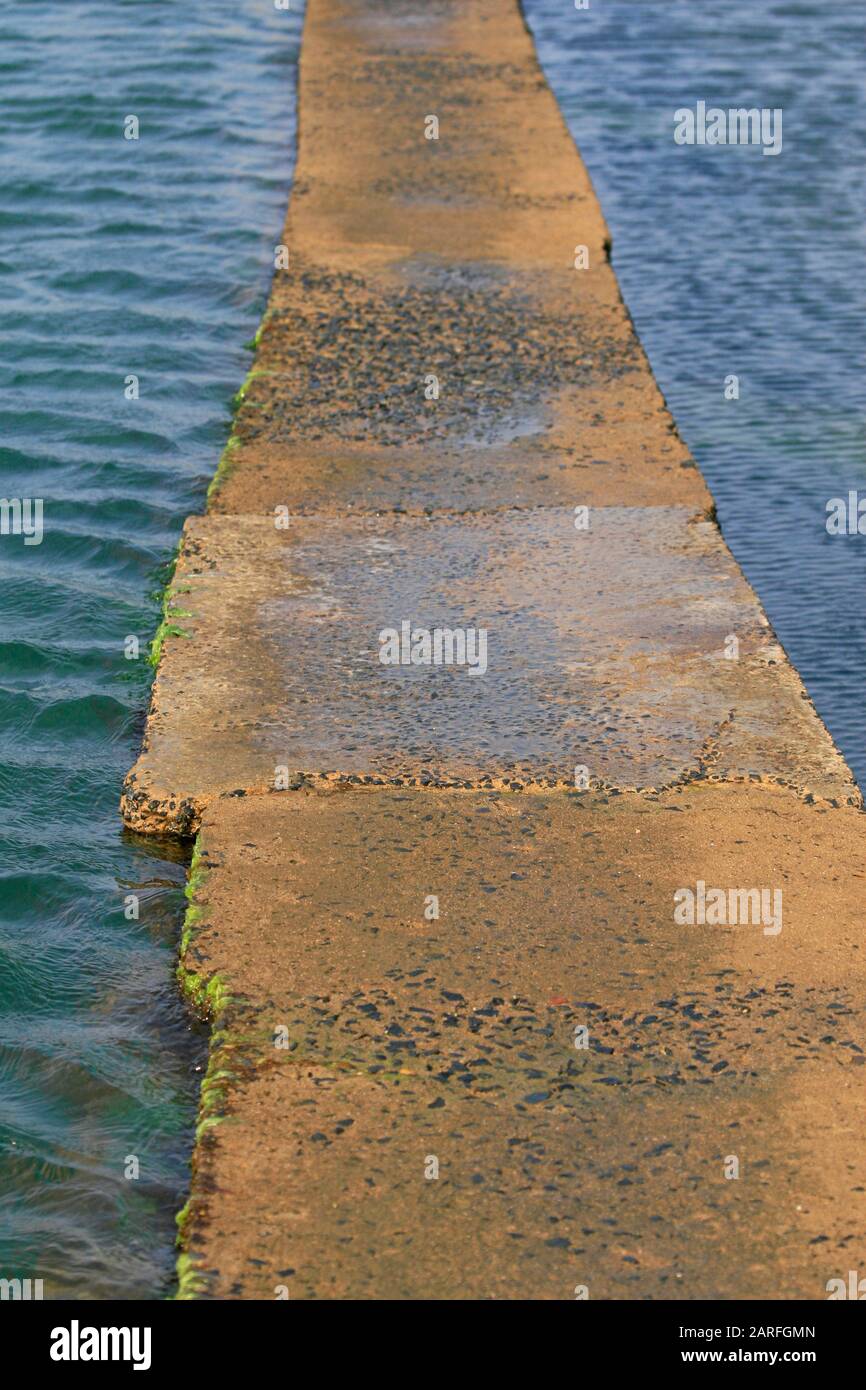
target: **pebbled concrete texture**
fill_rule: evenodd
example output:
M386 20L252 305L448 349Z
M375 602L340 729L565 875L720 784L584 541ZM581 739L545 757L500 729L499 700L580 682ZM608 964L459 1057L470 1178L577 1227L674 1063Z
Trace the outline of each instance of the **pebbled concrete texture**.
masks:
M186 956L189 969L230 979L233 998L220 1022L228 1038L245 1038L248 1063L233 1089L224 1120L198 1147L191 1249L212 1297L274 1297L282 1284L292 1297L573 1297L576 1285L588 1285L590 1297L813 1298L854 1258L866 1219L858 1121L864 1062L861 828L858 812L806 806L787 789L697 785L647 797L364 789L289 792L277 799L220 800L206 811L200 845L207 876L197 900L203 918ZM767 936L760 925L682 927L673 921L674 892L706 875L708 883L773 883L784 892L781 932ZM731 1155L741 1164L737 1181L723 1175ZM588 1046L575 1048L575 1028L588 1028Z
M815 1298L864 1258L862 944L863 821L860 794L717 529L711 497L667 410L618 291L603 213L537 62L516 0L308 0L301 56L298 162L277 270L252 372L204 516L187 520L141 755L124 788L123 817L138 832L200 837L180 975L214 1022L184 1235L184 1291L212 1297L575 1298ZM380 664L378 634L401 625L485 628L487 671ZM783 893L783 930L677 924L673 893L699 883ZM574 791L574 768L586 768L589 790ZM431 114L439 118L438 142L423 135Z
M539 68L514 0L483 0L467 5L318 0L308 8L299 72L299 150L283 241L290 263L276 271L250 386L236 422L237 446L210 510L234 513L270 511L278 504L296 510L604 504L711 506L711 498L666 409L624 306L608 258L610 236L584 167ZM425 139L426 116L439 119L439 140ZM430 373L439 379L439 399L424 397ZM576 247L586 248L588 268L574 269Z

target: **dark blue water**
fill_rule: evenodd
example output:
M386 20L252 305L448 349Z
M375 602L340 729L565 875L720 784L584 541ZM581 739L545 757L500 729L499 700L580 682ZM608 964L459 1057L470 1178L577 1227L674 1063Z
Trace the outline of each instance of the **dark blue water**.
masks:
M524 0L540 58L593 179L613 237L613 262L625 298L667 401L714 495L724 534L862 788L866 783L866 536L830 537L825 528L827 500L866 486L863 427L866 405L866 197L862 166L866 137L866 14L861 0L724 0L590 0L589 10L575 10L570 0ZM701 101L715 107L782 107L783 148L777 157L764 156L758 148L678 146L673 140L674 112ZM724 400L724 379L739 376L740 400Z
M45 500L42 544L0 535L0 1278L43 1278L48 1296L143 1297L171 1291L173 1216L183 1199L203 1045L172 982L185 862L181 851L123 834L116 811L121 781L137 751L150 678L143 659L125 660L124 640L137 635L143 652L158 618L152 597L187 512L199 509L228 430L228 401L248 369L243 344L255 330L265 297L292 167L294 71L301 16L262 0L33 0L0 10L0 495ZM715 494L724 531L861 783L866 781L866 746L860 714L866 670L865 538L829 538L824 527L826 499L866 484L862 447L864 267L862 152L866 123L861 0L833 4L599 0L580 12L563 0L526 0L543 63L596 183L614 238L614 261L626 299L672 409ZM673 111L697 102L783 107L784 149L775 160L748 148L696 149L673 144ZM740 400L724 401L723 380L739 375ZM139 117L140 140L123 140L124 118ZM140 897L139 920L123 916L127 895ZM139 400L123 395L130 374L140 378ZM131 1155L141 1164L137 1181L123 1177Z
M43 1278L46 1297L141 1297L169 1291L174 1267L174 1213L184 1201L203 1042L173 984L185 862L180 852L123 834L116 809L123 775L137 754L150 673L144 656L158 618L152 596L188 511L198 510L227 434L230 399L249 367L244 345L258 327L287 198L294 139L294 73L301 19L266 0L29 0L0 10L0 497L44 499L44 540L27 547L21 534L0 538L0 1277ZM139 118L139 140L123 139L127 115ZM123 656L128 636L141 640L140 659ZM129 894L140 897L139 920L124 915ZM139 399L126 399L125 381L139 377Z

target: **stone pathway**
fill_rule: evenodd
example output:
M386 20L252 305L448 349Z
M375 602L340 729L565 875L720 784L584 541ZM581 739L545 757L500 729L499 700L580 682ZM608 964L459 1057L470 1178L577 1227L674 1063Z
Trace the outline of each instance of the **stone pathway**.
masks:
M181 974L191 995L215 1017L185 1236L182 1292L217 1297L825 1298L825 1282L864 1262L863 832L859 793L716 528L711 498L666 409L622 302L609 259L609 236L586 173L539 68L516 1L308 0L300 73L300 144L281 261L234 434L203 516L186 524L142 755L124 789L123 816L135 830L199 836ZM731 926L754 888L765 915ZM711 888L724 889L725 922L705 909Z

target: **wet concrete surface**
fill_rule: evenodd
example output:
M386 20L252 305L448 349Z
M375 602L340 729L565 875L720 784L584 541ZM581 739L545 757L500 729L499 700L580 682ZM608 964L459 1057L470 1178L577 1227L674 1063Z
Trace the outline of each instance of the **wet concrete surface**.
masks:
M856 788L714 525L675 508L592 510L588 530L576 530L572 511L550 508L487 514L357 517L304 514L282 531L266 518L215 517L190 520L176 579L187 637L170 637L156 683L146 749L128 784L126 812L130 824L195 828L203 806L215 796L235 790L269 790L281 776L368 778L434 785L574 785L577 765L586 779L612 787L659 787L694 776L776 778L825 799L856 799ZM405 621L413 632L438 628L484 630L486 669L481 670L481 647L468 650L472 665L382 664L381 632L400 632ZM739 644L737 660L725 655L731 635Z
M536 59L515 0L308 0L300 73L300 149L278 271L232 443L204 516L187 522L164 644L141 756L124 789L123 816L136 831L202 836L184 977L216 1013L184 1240L199 1293L216 1297L437 1297L812 1298L864 1258L861 796L713 522L712 500L664 404L618 292L603 215ZM673 893L699 883L783 893L782 932L675 922ZM380 663L379 633L411 626L486 629L486 670ZM424 139L429 115L440 118L439 141Z
M280 801L222 799L206 812L201 843L208 874L198 900L204 917L186 956L189 969L230 978L233 998L220 1024L245 1059L219 1125L199 1146L191 1249L215 1297L275 1297L280 1284L299 1297L571 1297L584 1284L592 1297L814 1298L863 1246L866 1200L854 1113L864 1085L862 890L860 815L803 805L790 790L699 786L649 797L357 789L286 793ZM777 883L784 893L782 930L771 937L758 925L682 927L673 921L674 892L705 875L710 883ZM732 1156L740 1177L724 1176Z

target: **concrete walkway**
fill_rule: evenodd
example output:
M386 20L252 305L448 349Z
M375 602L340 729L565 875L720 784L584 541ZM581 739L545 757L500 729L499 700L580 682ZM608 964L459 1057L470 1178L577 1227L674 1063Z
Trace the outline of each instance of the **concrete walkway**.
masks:
M284 243L252 376L205 516L187 522L142 754L123 793L126 823L147 833L199 834L181 977L215 1021L185 1237L184 1292L220 1297L386 1297L823 1298L826 1282L866 1263L862 903L864 843L859 793L716 528L710 496L669 416L617 291L605 223L513 0L309 0L300 67L300 147ZM485 630L486 667L382 664L379 633L403 627ZM676 920L674 894L699 885L766 892L782 911L742 926Z

